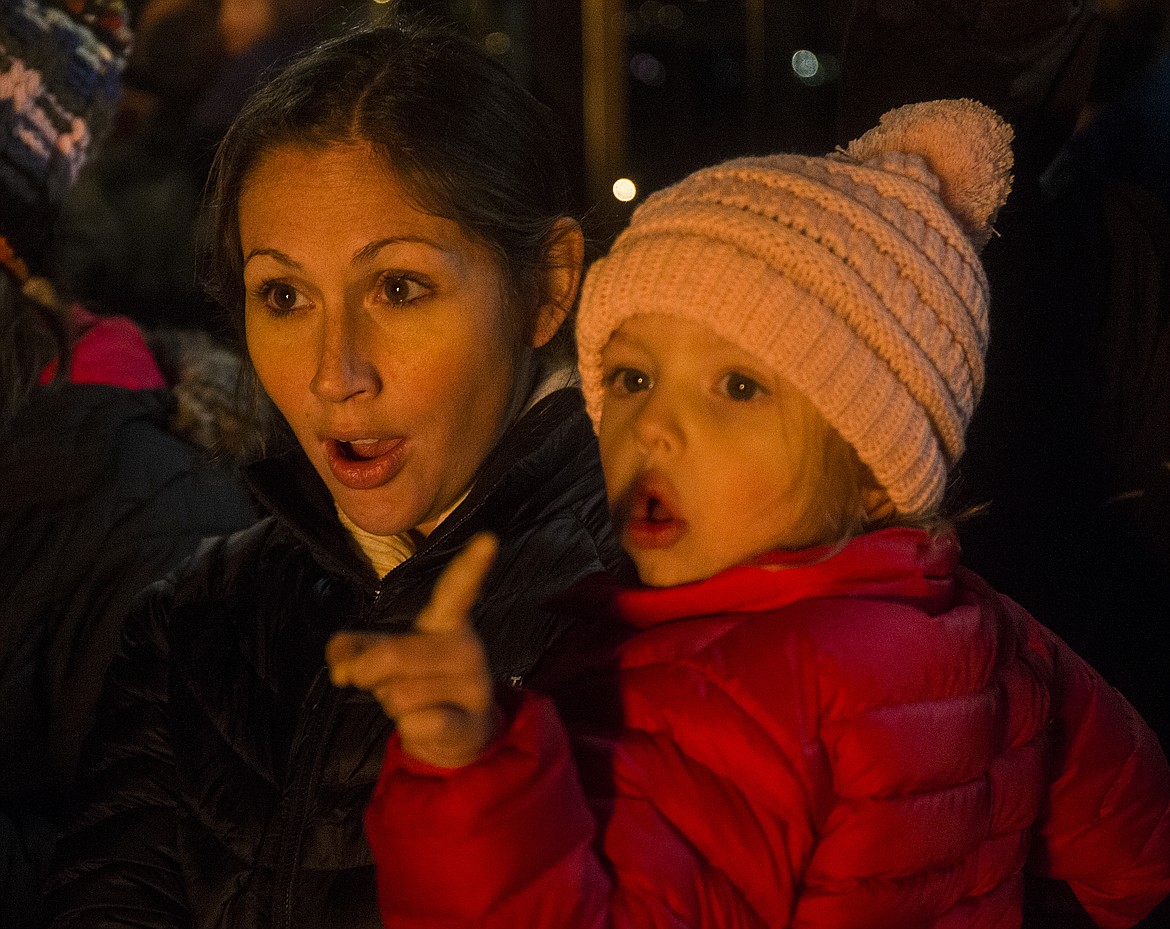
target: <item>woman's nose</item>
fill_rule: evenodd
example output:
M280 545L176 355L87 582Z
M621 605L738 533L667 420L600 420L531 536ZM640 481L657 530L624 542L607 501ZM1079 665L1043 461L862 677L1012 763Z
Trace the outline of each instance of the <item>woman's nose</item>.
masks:
M360 325L350 312L342 312L335 314L325 314L318 340L318 353L316 369L311 384L312 392L325 402L340 403L364 395L374 395L379 391L381 384L377 368L373 360L368 341L363 336Z

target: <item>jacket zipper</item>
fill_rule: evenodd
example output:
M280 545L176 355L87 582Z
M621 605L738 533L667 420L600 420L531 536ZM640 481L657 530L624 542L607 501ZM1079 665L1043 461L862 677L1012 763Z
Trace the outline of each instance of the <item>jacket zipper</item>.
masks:
M309 802L324 759L324 740L320 737L333 723L339 703L339 696L327 679L327 669L322 669L317 672L305 701L309 715L300 743L314 746L306 775L304 763L297 766L294 777L298 784L280 858L275 897L280 900L280 889L284 887L283 904L274 917L274 929L292 929L292 914L295 888L302 849ZM367 625L376 607L383 585L380 583L373 588L373 602L365 612L361 626Z
M291 929L294 892L303 842L307 808L321 765L323 753L321 734L327 722L332 720L335 702L328 692L318 694L324 682L324 672L319 672L310 690L309 719L300 744L313 746L312 756L307 767L302 763L297 769L298 784L282 849L277 888L284 887L283 908L278 910L273 926ZM329 705L322 711L322 706L327 700Z

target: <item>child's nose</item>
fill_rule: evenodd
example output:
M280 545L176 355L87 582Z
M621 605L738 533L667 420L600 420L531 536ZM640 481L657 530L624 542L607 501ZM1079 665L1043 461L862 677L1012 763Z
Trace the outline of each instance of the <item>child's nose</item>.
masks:
M681 450L685 443L684 418L676 400L665 391L654 390L649 392L634 421L634 434L639 444L648 452L675 453Z

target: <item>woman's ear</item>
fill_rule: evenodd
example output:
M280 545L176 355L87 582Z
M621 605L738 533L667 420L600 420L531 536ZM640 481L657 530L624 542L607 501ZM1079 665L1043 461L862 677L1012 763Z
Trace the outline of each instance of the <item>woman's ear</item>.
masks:
M546 244L545 261L541 291L542 301L536 312L531 341L532 348L541 348L553 338L569 314L576 300L583 269L584 255L584 238L579 222L569 217L560 217L550 232Z

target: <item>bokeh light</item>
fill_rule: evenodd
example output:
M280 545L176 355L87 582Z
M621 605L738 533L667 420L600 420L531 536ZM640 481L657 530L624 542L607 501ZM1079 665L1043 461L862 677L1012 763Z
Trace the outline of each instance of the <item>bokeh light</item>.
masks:
M791 64L792 69L797 76L803 80L813 79L820 71L820 63L815 53L803 49L795 52L792 57Z
M637 196L637 189L635 184L630 178L620 178L614 182L612 189L614 197L621 202L630 202Z
M657 17L658 23L665 28L673 30L681 28L685 22L685 15L679 7L673 4L666 4L659 9Z
M666 76L665 66L655 57L648 53L638 53L631 58L629 68L634 77L641 82L650 86L660 86L665 82Z
M507 33L500 31L496 31L490 33L484 37L484 47L489 54L496 56L507 54L512 48L512 39Z

